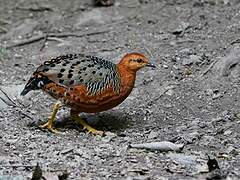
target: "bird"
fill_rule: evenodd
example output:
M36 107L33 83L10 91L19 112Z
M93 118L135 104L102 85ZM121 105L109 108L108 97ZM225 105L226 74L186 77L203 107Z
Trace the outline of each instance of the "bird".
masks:
M122 103L129 95L134 87L137 71L145 67L150 67L155 68L156 66L142 53L133 52L125 54L117 64L105 59L94 56L78 53L66 54L56 57L50 59L41 64L35 71L30 78L21 93L22 97L32 90L42 90L52 97L57 100L53 107L52 113L47 122L39 127L47 129L51 132L56 133L61 133L53 127L53 123L56 119L56 115L59 109L64 106L70 108L70 117L77 123L82 125L84 130L85 130L89 133L96 135L103 135L103 131L97 130L89 125L89 124L78 115L81 113L96 113L108 110Z

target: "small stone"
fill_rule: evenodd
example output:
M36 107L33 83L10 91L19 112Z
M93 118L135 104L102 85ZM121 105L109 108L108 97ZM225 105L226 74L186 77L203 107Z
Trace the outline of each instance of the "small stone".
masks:
M237 155L238 153L236 149L237 148L232 147L234 146L229 146L226 151L228 154L232 154Z
M172 96L174 93L175 92L171 89L169 89L166 93L166 95Z
M168 69L169 67L169 66L164 64L164 65L161 66L165 69Z
M213 90L211 89L207 89L205 92L207 96L211 96L213 94Z
M90 155L86 152L85 151L82 155L82 158L88 159L87 160L92 158L91 155Z
M217 99L221 97L223 96L220 94L214 94L212 97L213 101L215 99Z
M215 117L217 118L213 118L211 121L211 123L214 123L212 124L223 121L223 118L221 117Z
M148 134L148 139L154 139L158 137L158 132L154 131L151 131L149 135Z
M173 153L171 153L167 156L170 157L176 164L191 165L196 164L197 157L192 155L188 155Z
M235 116L240 119L240 113L237 113Z
M186 134L183 136L184 140L188 142L188 143L192 143L196 140L199 139L200 135L197 131L196 131Z
M114 4L114 0L94 0L94 5L97 6L110 6Z
M232 133L232 131L231 130L227 130L222 134L227 135L233 134Z
M209 170L206 162L205 164L201 165L197 165L196 168L198 173L205 173L209 172Z
M189 48L185 48L181 50L180 49L180 53L189 54L190 53L190 49Z
M169 29L171 33L175 35L179 35L187 29L190 25L188 22L178 21L177 21L178 23L176 24L175 22L174 24L172 23L170 24Z
M165 108L172 108L174 106L172 104L168 103L167 103L163 105Z
M52 173L46 172L48 173L46 173L43 175L44 179L49 180L59 180L58 176ZM41 177L41 179L42 179L42 178Z
M224 116L230 115L229 114L228 110L224 110L222 113L223 117Z
M104 134L106 135L100 139L104 142L108 142L112 141L113 137L114 138L118 136L114 133L110 132L105 132Z
M20 54L16 54L18 53L14 54L14 57L18 59L22 58L22 55Z
M183 59L182 64L183 65L185 66L188 65L196 64L201 62L201 57L200 57L196 55L190 55L189 58Z

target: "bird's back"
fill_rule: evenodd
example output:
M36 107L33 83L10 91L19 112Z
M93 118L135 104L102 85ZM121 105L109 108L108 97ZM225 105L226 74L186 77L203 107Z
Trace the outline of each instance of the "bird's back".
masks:
M96 94L104 89L108 84L112 83L116 92L119 88L119 75L117 70L117 66L113 63L109 61L99 58L92 56L86 56L82 54L70 54L58 57L49 61L47 61L36 70L36 73L42 73L57 84L63 85L67 87L71 87L76 86L81 84L86 86L89 94Z
M69 88L80 85L85 85L87 88L89 96L90 95L96 94L104 89L111 83L116 91L118 91L120 87L119 75L118 70L116 64L106 60L92 56L88 56L81 54L69 54L57 57L45 62L37 68L37 70L33 73L32 82L34 77L39 79L39 82L34 84L30 82L27 84L36 86L38 87L25 87L25 91L23 95L27 93L27 91L38 89L42 89L46 84L52 82L64 87Z

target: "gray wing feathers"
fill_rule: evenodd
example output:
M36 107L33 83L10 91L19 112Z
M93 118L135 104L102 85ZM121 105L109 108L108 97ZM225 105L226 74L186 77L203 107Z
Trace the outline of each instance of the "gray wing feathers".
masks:
M104 60L96 57L89 56L85 56L81 54L77 56L76 55L68 56L69 55L58 57L49 61L47 61L37 69L37 72L41 72L49 78L55 82L65 86L69 86L69 87L78 85L82 84L86 85L88 90L89 94L95 94L99 92L112 85L115 91L118 92L120 88L120 78L118 70L116 65L109 61Z

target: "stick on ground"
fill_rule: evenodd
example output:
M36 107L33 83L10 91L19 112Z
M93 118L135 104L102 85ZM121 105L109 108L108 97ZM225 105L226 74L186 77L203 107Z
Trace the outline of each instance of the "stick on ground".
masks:
M13 44L7 45L3 48L9 49L10 48L11 48L25 45L30 44L32 43L46 38L46 36L49 37L63 37L61 38L68 37L80 37L94 35L108 32L109 30L104 29L106 30L93 31L89 31L81 33L73 33L69 32L65 33L53 33L38 35L28 39L23 40Z

